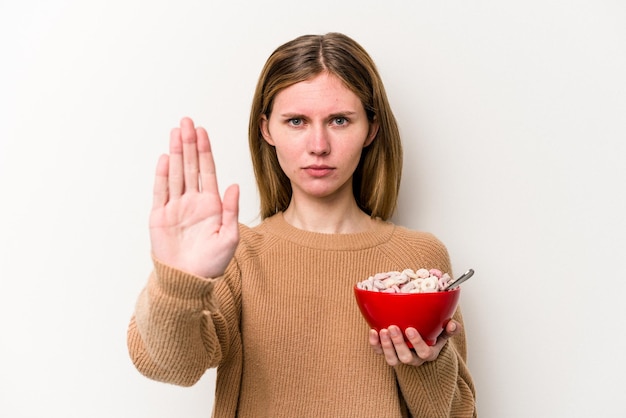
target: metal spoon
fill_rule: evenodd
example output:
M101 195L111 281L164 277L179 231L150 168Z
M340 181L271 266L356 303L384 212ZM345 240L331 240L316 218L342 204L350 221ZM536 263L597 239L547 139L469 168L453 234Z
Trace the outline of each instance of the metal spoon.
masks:
M474 273L474 269L469 269L467 272L460 276L456 279L450 282L442 289L443 291L447 290L451 290L457 287L462 283L469 279Z

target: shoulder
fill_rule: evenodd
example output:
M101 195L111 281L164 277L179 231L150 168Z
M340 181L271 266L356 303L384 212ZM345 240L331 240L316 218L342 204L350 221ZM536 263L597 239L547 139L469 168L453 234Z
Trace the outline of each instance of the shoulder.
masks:
M450 263L448 251L443 242L436 236L430 232L414 230L401 226L396 225L394 232L386 247L388 252L395 258L406 260L411 260L411 264L418 264L414 267L421 268L437 268L443 271L449 271L450 267Z
M243 224L239 224L240 241L236 253L236 257L242 259L253 257L273 247L276 243L278 241L275 235L270 233L270 229L267 224L267 220L263 220L260 224L254 226L250 226Z
M394 231L393 235L392 240L396 242L403 241L414 243L414 244L425 245L436 247L441 247L445 248L445 246L441 240L434 234L430 232L410 229L403 226L396 225Z

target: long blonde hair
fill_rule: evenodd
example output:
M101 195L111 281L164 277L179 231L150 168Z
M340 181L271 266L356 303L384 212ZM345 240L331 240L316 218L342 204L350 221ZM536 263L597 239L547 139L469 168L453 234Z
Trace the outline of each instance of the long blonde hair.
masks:
M388 219L396 208L402 169L402 146L396 121L390 107L382 81L371 57L356 41L341 33L329 33L325 35L303 35L279 47L270 55L260 75L253 99L249 124L249 145L261 203L261 218L264 219L286 209L290 203L292 192L290 181L281 168L274 148L263 139L261 131L261 117L266 116L269 120L274 99L279 92L296 83L310 79L326 71L338 77L360 98L370 122L376 120L379 125L378 133L371 144L364 149L353 178L353 191L358 206L370 216Z

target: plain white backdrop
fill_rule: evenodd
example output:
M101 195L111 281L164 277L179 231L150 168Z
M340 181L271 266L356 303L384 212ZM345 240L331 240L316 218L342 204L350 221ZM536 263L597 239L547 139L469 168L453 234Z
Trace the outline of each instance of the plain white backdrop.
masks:
M625 191L626 121L626 5L620 1L334 1L301 3L277 0L255 1L28 0L0 1L0 417L209 417L213 402L214 372L210 371L194 388L181 388L150 381L134 370L126 351L125 332L137 296L151 269L147 225L154 168L158 155L166 151L169 131L185 115L207 128L213 142L222 187L237 181L241 187L241 223L257 224L258 201L247 147L247 121L254 85L264 61L276 46L301 34L340 31L354 37L370 52L380 69L404 137L405 167L397 223L433 232L447 244L457 274L472 266L477 275L463 286L462 301L469 341L469 362L478 390L479 417L626 417L623 399L626 344L623 263L626 253Z

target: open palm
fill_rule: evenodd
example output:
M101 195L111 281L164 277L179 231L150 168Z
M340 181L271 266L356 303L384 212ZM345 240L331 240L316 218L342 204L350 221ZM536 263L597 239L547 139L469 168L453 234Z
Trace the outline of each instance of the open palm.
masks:
M223 274L226 267L233 256L239 240L238 221L238 208L239 190L237 185L230 186L225 192L223 202L220 196L216 177L214 161L208 136L204 128L195 128L192 119L182 118L179 128L171 130L169 155L162 155L157 165L153 196L153 205L150 217L150 236L153 255L160 261L172 267L203 277L217 277Z

